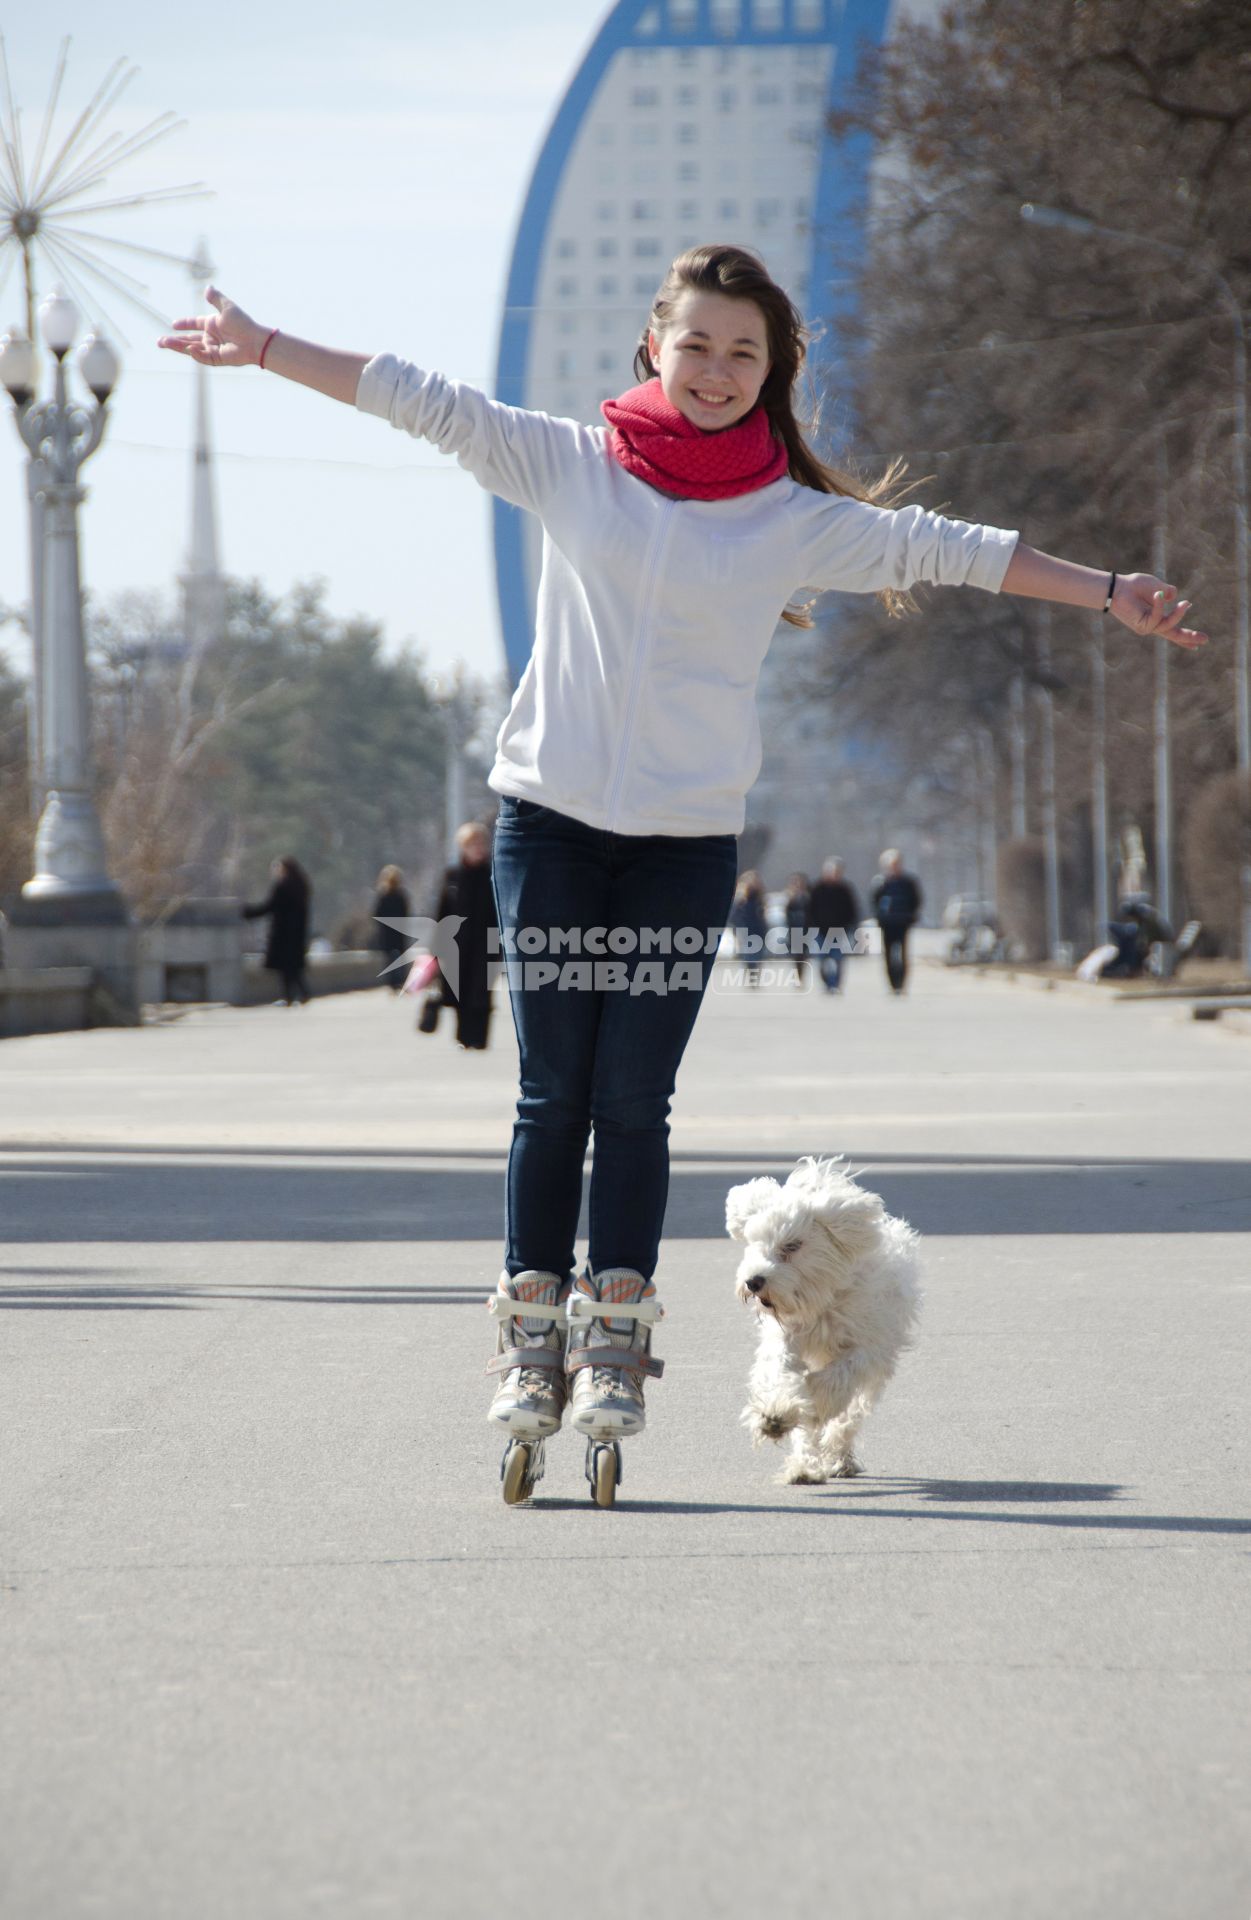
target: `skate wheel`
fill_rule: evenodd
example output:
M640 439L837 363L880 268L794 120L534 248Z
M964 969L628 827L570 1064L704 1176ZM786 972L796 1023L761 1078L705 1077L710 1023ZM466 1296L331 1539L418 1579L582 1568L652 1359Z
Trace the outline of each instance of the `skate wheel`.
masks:
M502 1489L504 1502L510 1506L523 1503L532 1495L535 1477L531 1471L531 1450L528 1445L514 1440L509 1446L505 1454L501 1470Z
M606 1509L614 1506L618 1477L618 1458L616 1446L602 1445L595 1449L591 1472L592 1496L597 1507Z

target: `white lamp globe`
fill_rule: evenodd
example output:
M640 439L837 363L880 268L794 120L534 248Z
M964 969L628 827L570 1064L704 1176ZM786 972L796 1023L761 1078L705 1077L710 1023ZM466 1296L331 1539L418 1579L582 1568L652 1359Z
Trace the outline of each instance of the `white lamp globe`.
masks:
M61 289L57 289L40 304L39 313L40 327L47 346L57 359L62 359L71 346L77 329L79 316L73 301Z
M23 405L33 397L36 373L35 355L32 343L18 330L8 330L0 339L0 379L16 404Z
M118 355L103 333L92 331L83 342L75 357L82 377L98 402L104 404L116 386L121 370Z

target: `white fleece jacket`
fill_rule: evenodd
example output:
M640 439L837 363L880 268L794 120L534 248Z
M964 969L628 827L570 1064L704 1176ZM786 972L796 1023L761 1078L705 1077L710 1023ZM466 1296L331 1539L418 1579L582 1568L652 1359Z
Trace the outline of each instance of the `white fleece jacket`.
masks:
M483 487L538 516L544 531L534 650L498 737L490 787L624 835L738 834L761 757L755 693L759 671L784 606L804 588L864 593L923 582L1000 589L1018 534L946 518L914 506L892 511L809 489L787 478L739 498L708 502L669 498L626 472L609 450L609 430L502 405L476 389L382 354L362 370L355 405L455 456Z

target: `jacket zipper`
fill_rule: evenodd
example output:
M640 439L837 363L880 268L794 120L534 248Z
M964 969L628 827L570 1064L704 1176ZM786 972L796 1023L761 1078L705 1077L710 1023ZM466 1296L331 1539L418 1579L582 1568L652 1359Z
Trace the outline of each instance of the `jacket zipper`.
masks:
M648 569L640 608L629 691L627 698L620 746L607 802L605 832L614 830L619 806L620 794L627 766L644 666L648 648L656 579L670 521L676 502L672 500L665 502L652 540Z

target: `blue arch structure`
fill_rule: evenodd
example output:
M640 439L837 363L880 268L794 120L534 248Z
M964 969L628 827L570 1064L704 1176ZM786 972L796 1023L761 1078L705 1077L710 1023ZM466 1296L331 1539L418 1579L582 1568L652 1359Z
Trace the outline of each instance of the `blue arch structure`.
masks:
M557 191L578 133L614 56L630 46L656 47L834 45L828 112L836 108L852 86L857 56L863 44L881 45L887 27L892 0L821 0L820 18L801 30L796 24L795 0L783 0L779 25L770 29L756 24L751 0L741 0L739 25L730 33L719 30L711 0L697 0L694 7L669 0L618 0L599 30L570 83L541 148L520 217L507 284L496 371L496 396L506 404L522 405L541 261ZM837 146L826 135L822 140L812 221L811 296L826 288L827 312L847 302L839 283L861 247L871 141L860 135ZM492 505L499 611L510 680L515 686L524 671L533 643L532 618L526 583L521 510L496 498ZM829 364L830 346L827 340L816 369Z

